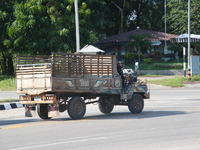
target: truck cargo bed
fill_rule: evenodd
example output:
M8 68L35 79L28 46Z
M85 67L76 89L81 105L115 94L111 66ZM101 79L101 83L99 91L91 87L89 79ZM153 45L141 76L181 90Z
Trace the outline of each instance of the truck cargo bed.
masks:
M55 92L74 93L98 93L117 94L121 89L121 77L117 74L116 59L113 55L90 55L59 53L52 53L52 56L18 56L17 59L16 75L17 83L17 93L22 94L30 94L35 95L43 93Z

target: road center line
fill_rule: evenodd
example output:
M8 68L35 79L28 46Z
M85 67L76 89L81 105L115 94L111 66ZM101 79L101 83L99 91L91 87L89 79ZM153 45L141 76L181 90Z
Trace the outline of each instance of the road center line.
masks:
M97 138L93 138L87 139L89 138L85 139L82 139L69 141L59 142L47 144L38 145L34 146L24 147L13 149L10 150L23 150L35 148L44 147L58 145L70 143L74 143L83 142L90 141L99 140L106 139L106 137L95 137Z

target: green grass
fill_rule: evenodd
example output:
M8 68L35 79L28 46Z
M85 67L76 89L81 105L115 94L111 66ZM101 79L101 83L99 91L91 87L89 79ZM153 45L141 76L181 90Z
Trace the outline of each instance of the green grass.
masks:
M185 85L183 84L191 83L195 83L196 81L200 81L200 75L196 75L192 76L192 77L191 81L187 81L189 80L185 77L181 77L179 76L172 78L166 79L154 80L150 80L147 82L154 84L166 86L175 87L182 87Z
M194 81L200 81L200 75L195 75L191 77L191 80Z
M16 80L14 76L8 76L0 75L0 91L15 91L16 89Z
M147 81L154 84L167 86L174 87L183 87L187 80L187 78L183 77L174 77L176 78L164 79L157 80L153 80Z

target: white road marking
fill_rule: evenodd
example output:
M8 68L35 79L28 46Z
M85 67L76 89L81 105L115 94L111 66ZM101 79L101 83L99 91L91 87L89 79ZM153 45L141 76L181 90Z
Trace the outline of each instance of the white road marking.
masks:
M69 141L59 142L46 144L38 145L34 146L24 147L13 149L10 150L23 150L35 148L44 147L58 145L70 143L74 143L83 142L90 141L99 140L106 139L106 137L95 137L97 138L83 139Z
M168 105L170 106L162 105L155 105L151 106L145 106L145 108L150 107L156 108L157 107L162 107L167 108L171 107L178 108L200 108L200 106L178 106L170 105L172 106Z

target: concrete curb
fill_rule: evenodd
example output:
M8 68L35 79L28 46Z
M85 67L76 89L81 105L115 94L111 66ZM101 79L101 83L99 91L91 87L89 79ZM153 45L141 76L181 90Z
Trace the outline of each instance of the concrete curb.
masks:
M24 106L20 103L9 103L5 104L0 104L0 110L7 110L17 108L21 108Z

